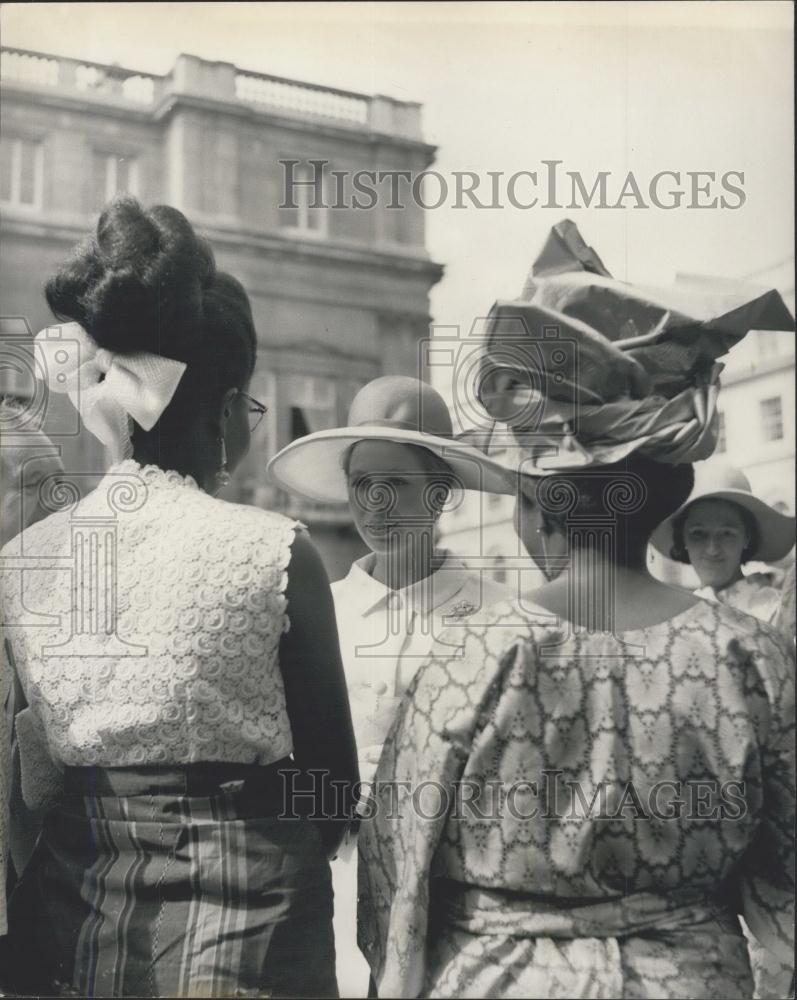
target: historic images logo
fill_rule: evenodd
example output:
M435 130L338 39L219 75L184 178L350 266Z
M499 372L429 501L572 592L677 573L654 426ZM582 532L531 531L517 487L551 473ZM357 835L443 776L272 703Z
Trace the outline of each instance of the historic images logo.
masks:
M448 175L429 169L414 173L409 170L332 170L327 159L281 159L283 197L279 209L297 210L302 204L312 210L341 209L370 210L378 205L395 211L412 204L424 209L441 208L491 210L508 208L520 210L544 209L571 210L584 208L649 210L706 209L740 209L746 202L744 171L689 170L665 169L648 176L630 171L620 174L609 171L586 172L564 169L563 160L541 160L538 168L507 173L503 171L453 171Z

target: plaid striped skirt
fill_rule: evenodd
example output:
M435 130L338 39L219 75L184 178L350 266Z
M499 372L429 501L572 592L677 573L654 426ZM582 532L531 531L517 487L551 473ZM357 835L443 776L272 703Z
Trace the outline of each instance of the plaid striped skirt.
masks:
M269 996L337 997L330 867L318 833L307 819L278 819L276 785L250 779L251 772L232 784L219 782L218 777L240 777L240 769L196 782L185 778L203 774L204 764L182 769L66 769L67 790L59 806L49 814L32 859L12 897L4 972L17 992L53 995L187 997Z

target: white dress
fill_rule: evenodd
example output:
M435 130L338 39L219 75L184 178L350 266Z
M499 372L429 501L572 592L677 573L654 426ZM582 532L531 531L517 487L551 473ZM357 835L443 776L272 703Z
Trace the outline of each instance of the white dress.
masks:
M443 563L434 574L408 587L395 591L370 576L376 558L372 553L354 562L346 577L332 585L340 644L357 746L361 781L370 782L376 769L386 737L403 694L418 669L429 655L441 655L448 659L453 655L456 630L448 632L445 644L438 639L450 625L480 622L490 605L513 596L509 588L472 569L448 552ZM335 908L336 969L341 997L367 997L369 968L356 943L357 865L356 844L351 840L344 846L332 867Z

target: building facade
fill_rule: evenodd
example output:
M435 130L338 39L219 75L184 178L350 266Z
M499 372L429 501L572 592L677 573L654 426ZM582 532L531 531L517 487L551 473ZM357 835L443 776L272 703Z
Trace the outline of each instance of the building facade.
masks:
M419 175L433 160L435 150L422 139L419 105L243 71L232 65L181 54L170 73L159 76L16 49L2 49L2 154L0 275L4 323L18 331L23 320L33 332L53 322L41 292L45 281L79 238L91 229L103 204L117 193L129 192L148 204L165 202L181 209L213 245L219 267L239 277L250 295L259 339L258 365L250 393L270 406L268 415L257 430L248 459L227 493L228 498L290 513L309 524L333 579L343 574L360 548L346 509L304 503L277 491L264 476L267 457L299 435L343 422L352 397L361 385L380 374L416 374L419 341L428 335L429 292L443 271L426 253L423 210L409 198L361 198L355 207L350 180L357 172ZM68 470L101 472L106 460L97 443L78 433L60 441ZM65 417L61 399L48 404L48 428L55 433Z
M726 460L744 470L755 492L765 500L793 514L795 509L795 332L757 331L736 345L729 354L722 375L722 390L718 403L720 418L720 436L717 450ZM794 258L790 257L776 265L755 273L747 279L763 287L778 288L793 315L795 311Z

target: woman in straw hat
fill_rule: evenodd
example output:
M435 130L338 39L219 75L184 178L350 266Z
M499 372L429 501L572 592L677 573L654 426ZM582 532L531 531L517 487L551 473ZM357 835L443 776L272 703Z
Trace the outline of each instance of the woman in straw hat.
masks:
M658 527L650 540L655 548L676 561L691 564L700 580L702 586L694 592L708 601L719 601L773 625L793 640L793 623L784 618L789 599L760 574L743 575L742 566L752 561L773 562L782 559L793 547L795 539L795 519L779 512L754 495L747 477L739 470L725 463L710 460L696 466L695 485L687 501ZM748 933L757 996L777 996L791 978L791 967L784 968L762 950Z
M795 519L779 512L754 495L747 477L739 470L724 463L709 461L696 466L695 486L686 502L659 526L651 538L652 545L661 553L677 561L692 565L701 583L698 595L709 600L720 601L765 621L772 623L780 606L780 592L759 575L744 576L741 566L752 561L771 562L782 559L793 547L795 540Z
M436 545L436 526L445 504L462 488L506 493L512 485L503 468L474 448L454 440L450 415L442 396L429 385L411 377L387 376L375 379L361 389L351 404L347 426L318 432L291 443L270 462L269 471L280 487L319 502L348 503L355 526L371 553L354 563L345 578L331 585L358 749L361 779L370 782L401 697L421 663L430 653L449 654L453 646L439 643L439 636L449 624L477 619L488 606L509 595L509 591L478 571L469 570L460 560ZM353 843L333 867L338 981L344 996L367 995L368 968L356 945L356 856Z
M431 659L419 669L404 698L374 777L374 814L360 828L360 940L381 995L408 997L739 997L752 995L753 983L738 912L773 955L790 963L793 949L794 667L790 647L773 628L727 605L707 602L652 579L646 568L646 547L654 526L685 502L694 484L690 461L710 454L716 431L704 381L692 380L697 368L711 372L723 330L697 330L704 340L680 381L656 382L657 360L677 369L658 340L656 358L631 353L583 321L588 274L578 286L581 315L574 323L563 290L557 312L528 302L498 304L488 322L482 399L491 418L510 425L518 470L539 477L535 500L544 518L559 523L568 541L569 566L532 595L523 612L506 604L463 632L463 656ZM509 345L491 339L506 321L544 355L552 318L564 340L583 347L585 363L566 380L548 379L550 368L511 369ZM623 329L623 290L603 281L598 304ZM589 400L586 424L579 424L580 398ZM646 317L638 302L625 316Z

